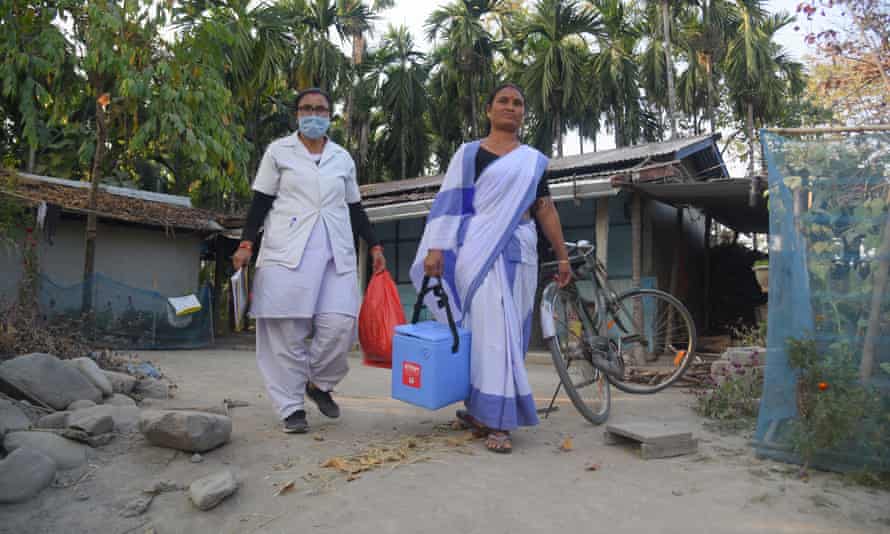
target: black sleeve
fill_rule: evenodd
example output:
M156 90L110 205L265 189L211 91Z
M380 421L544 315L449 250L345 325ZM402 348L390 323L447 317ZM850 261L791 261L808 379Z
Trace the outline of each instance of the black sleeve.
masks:
M365 210L360 202L348 204L350 217L353 233L361 236L370 248L379 244L378 240Z
M258 231L272 207L276 197L255 191L248 213L247 219L240 239L256 243Z

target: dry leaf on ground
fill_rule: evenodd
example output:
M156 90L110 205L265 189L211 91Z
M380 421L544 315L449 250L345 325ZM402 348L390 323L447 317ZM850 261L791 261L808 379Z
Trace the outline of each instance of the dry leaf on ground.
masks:
M290 480L285 483L276 490L275 496L279 496L285 493L294 489L295 487L295 480Z
M569 452L573 450L573 441L571 437L566 437L563 441L559 449L560 451L565 452Z

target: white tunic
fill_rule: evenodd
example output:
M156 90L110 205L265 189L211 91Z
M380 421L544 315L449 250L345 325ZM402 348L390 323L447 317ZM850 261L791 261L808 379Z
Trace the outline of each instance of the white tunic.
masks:
M253 190L275 197L272 208L264 221L264 236L257 260L258 267L276 264L295 269L300 263L311 234L318 221L324 221L329 238L336 271L341 274L356 270L357 265L348 204L361 201L356 178L355 164L347 151L328 139L319 160L315 161L296 133L272 142L264 154L253 185Z

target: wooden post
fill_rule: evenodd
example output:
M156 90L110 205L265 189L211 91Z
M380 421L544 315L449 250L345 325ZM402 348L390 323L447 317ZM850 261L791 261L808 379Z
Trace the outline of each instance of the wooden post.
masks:
M214 253L215 261L213 295L212 320L216 330L216 334L222 336L227 334L228 324L221 321L222 315L224 290L226 279L226 263L229 259L224 257L222 235L218 234L214 241L215 255ZM224 301L228 302L229 298Z
M603 197L596 200L596 252L597 258L602 264L604 269L608 272L607 268L608 252L609 224L609 197Z
M672 259L672 263L669 292L673 296L679 298L677 294L679 282L679 275L680 257L683 252L685 241L685 235L683 229L683 220L684 208L678 207L676 210L676 215L674 233L674 250ZM668 312L665 345L669 350L673 342L674 317L673 308L669 308ZM652 354L651 357L656 360L659 354Z
M709 328L711 305L710 299L711 295L710 289L711 281L711 242L712 220L710 215L705 215L704 250L704 289L703 296L704 300L703 311L703 329L706 334Z
M642 268L642 200L639 193L634 192L632 199L631 221L632 231L631 248L632 246L632 283L634 288L639 288L641 284ZM642 333L643 325L643 319L642 315L643 311L639 304L639 300L635 300L633 315L634 328L638 328ZM632 356L636 362L641 362L641 348L637 344L637 348Z

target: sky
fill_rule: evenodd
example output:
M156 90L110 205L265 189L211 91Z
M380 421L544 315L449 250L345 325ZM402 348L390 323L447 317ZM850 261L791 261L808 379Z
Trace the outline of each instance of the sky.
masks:
M429 50L430 44L425 37L424 23L427 18L437 7L447 4L451 0L397 0L394 7L382 13L381 20L377 23L378 33L374 39L378 39L385 30L388 24L399 25L406 25L414 38L417 47L423 50ZM819 31L828 26L830 20L817 16L813 22L806 21L804 16L799 16L797 22L782 29L777 36L777 41L799 61L812 52L812 47L806 44L804 38L809 31ZM767 0L766 7L771 12L785 11L792 15L796 15L796 7L802 0ZM578 138L576 133L570 131L565 140L565 155L577 154L580 150ZM730 159L727 163L733 176L743 175L745 168L742 162ZM598 144L598 150L614 148L612 137L605 134ZM585 144L585 150L592 150L592 145ZM794 26L800 26L799 31L795 31Z

